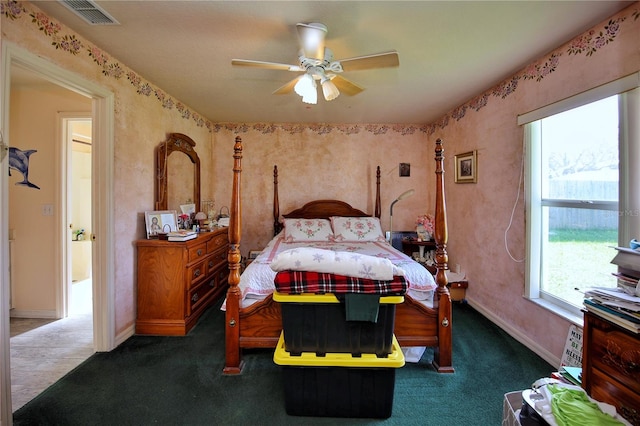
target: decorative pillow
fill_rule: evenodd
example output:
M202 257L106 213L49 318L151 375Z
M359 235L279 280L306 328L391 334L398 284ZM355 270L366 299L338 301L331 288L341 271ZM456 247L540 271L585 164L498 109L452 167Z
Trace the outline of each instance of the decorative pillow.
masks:
M334 235L333 234L330 221L326 219L320 219L284 218L284 240L287 242L303 242L332 241Z
M332 216L331 221L334 234L334 240L338 242L360 242L377 241L384 242L385 238L381 228L379 219L375 217L344 217Z

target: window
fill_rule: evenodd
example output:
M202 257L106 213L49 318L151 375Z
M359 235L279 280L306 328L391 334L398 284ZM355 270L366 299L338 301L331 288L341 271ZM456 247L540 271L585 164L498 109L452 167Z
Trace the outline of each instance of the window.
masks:
M555 310L580 318L584 291L592 286L615 287L617 283L612 274L617 268L610 263L615 254L613 246L628 246L630 239L640 236L639 173L632 167L640 163L640 138L639 89L629 90L638 85L638 74L625 79L519 117L519 124L526 123L525 131L527 218L527 259L526 296L540 301Z

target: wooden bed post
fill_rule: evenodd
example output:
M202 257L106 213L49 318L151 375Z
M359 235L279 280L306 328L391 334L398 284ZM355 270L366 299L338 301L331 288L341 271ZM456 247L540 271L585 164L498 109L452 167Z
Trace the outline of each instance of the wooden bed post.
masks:
M232 197L230 208L230 219L228 235L229 241L228 262L230 271L228 279L229 288L227 294L225 318L225 331L226 361L223 373L228 375L240 373L243 365L239 341L240 337L239 310L241 295L238 286L240 279L241 257L240 249L241 231L241 179L242 141L238 135L235 140L234 155Z
M448 270L448 258L446 247L448 240L447 213L444 186L444 161L442 141L439 137L436 141L435 155L436 167L436 198L435 221L435 240L436 244L435 257L436 274L435 279L437 286L434 303L438 308L438 346L435 350L434 357L434 364L439 372L453 372L451 350L452 346L451 313L452 315L450 293L447 287L447 281L446 270Z
M277 165L274 165L274 169L273 173L274 179L274 189L273 208L274 230L274 236L278 234L282 229L282 227L279 221L279 207L278 184L278 172Z

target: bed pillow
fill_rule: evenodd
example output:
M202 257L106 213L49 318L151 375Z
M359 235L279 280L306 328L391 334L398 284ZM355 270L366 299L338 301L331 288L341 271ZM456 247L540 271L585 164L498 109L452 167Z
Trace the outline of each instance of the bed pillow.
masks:
M332 216L331 221L334 234L334 240L338 242L364 242L377 241L384 242L385 238L381 228L379 219L375 217L346 217Z
M323 241L325 242L332 241L334 236L331 226L331 222L327 219L284 218L284 240L287 242L314 242Z

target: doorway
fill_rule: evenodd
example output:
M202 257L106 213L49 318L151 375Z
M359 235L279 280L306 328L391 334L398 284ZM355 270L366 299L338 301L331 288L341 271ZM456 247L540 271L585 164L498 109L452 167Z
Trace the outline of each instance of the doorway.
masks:
M46 80L29 70L14 65L11 69L10 135L15 152L29 153L28 162L16 170L16 157L10 162L9 195L9 227L13 240L10 323L10 353L13 411L21 407L94 353L92 290L92 221L91 184L92 156L91 99ZM71 108L88 112L64 113L58 111ZM27 176L31 185L23 184ZM36 259L39 268L32 268Z
M66 173L66 197L68 230L67 239L71 241L66 250L67 260L66 264L71 267L67 272L65 295L66 316L85 315L92 315L93 311L92 300L92 234L92 192L91 188L92 168L92 120L90 114L81 114L65 113L60 114L64 155L67 160Z
M92 199L92 251L93 341L93 351L109 351L115 347L114 260L113 192L114 94L102 87L10 43L4 42L2 46L2 65L1 82L4 89L0 114L2 121L0 141L4 146L11 146L9 102L10 98L12 69L16 66L36 74L42 81L84 96L90 101L92 115ZM0 211L0 249L2 261L0 269L0 293L2 300L0 308L0 424L11 424L11 381L9 321L10 280L9 267L9 199L8 195L9 179L6 171L8 156L0 157L5 173L0 173L1 202ZM42 215L47 215L54 210L56 241L64 242L53 249L52 256L56 257L57 268L51 278L59 282L67 282L64 276L68 270L63 263L68 231L67 216L58 211L66 207L61 200L62 190L58 190L52 201L41 206ZM54 312L58 316L66 310L64 298L57 294ZM52 160L58 162L62 161L59 157ZM53 158L45 158L49 163ZM57 189L62 186L57 182Z

